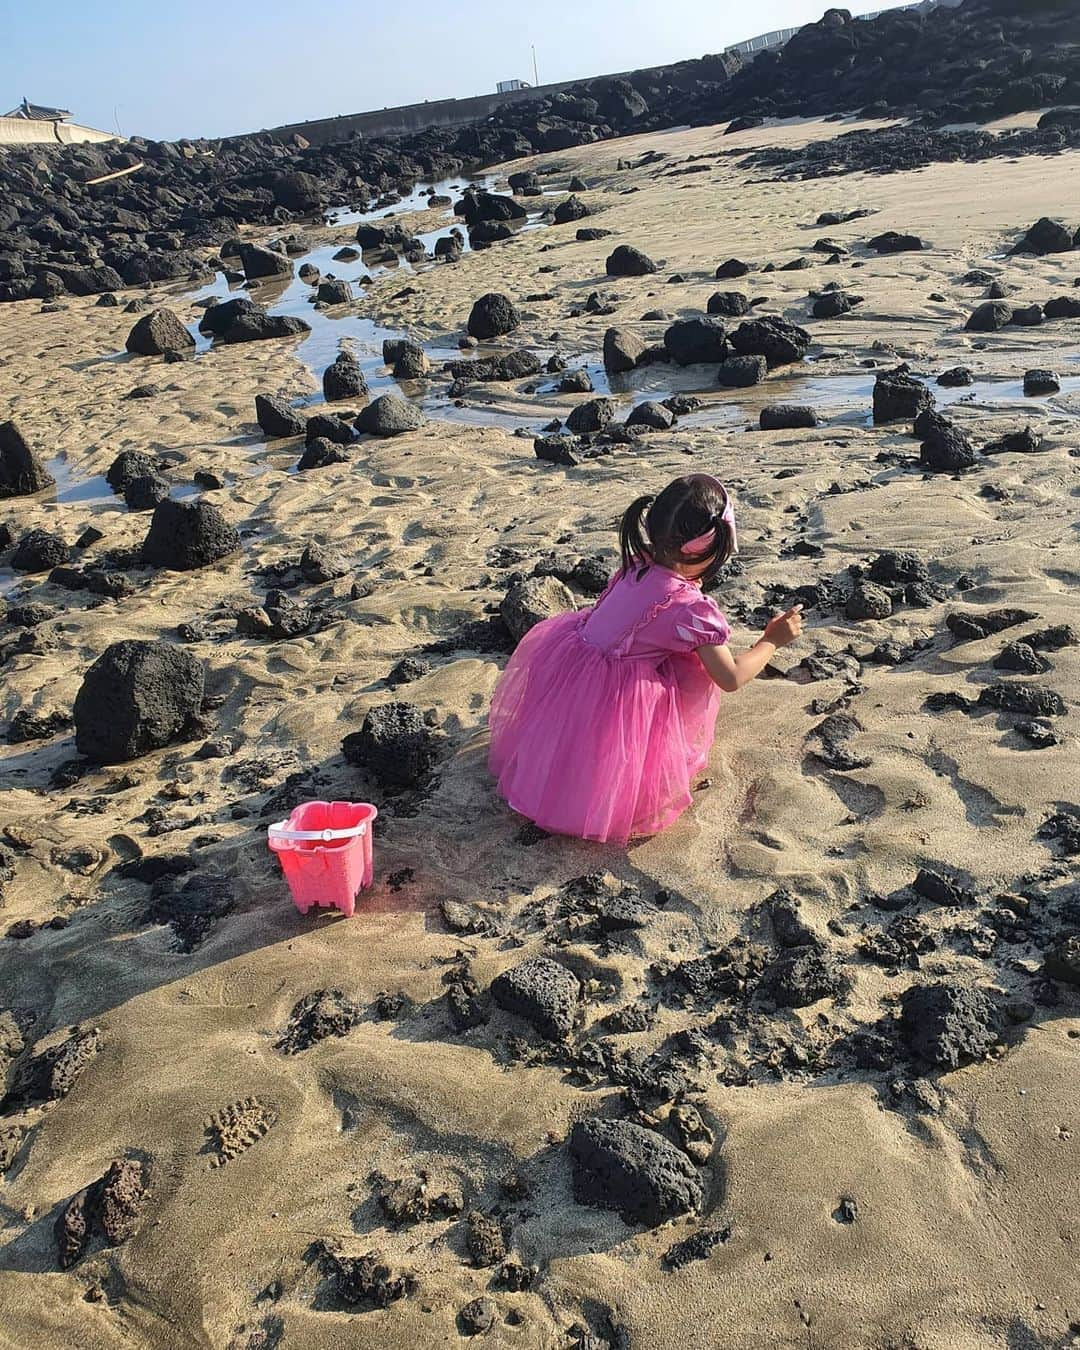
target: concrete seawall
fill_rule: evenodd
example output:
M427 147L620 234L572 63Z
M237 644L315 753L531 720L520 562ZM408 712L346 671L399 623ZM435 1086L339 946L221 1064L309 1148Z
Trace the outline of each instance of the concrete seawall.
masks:
M349 138L357 134L367 137L405 135L430 127L454 126L482 119L506 104L536 100L590 82L582 79L567 81L466 98L432 101L279 126L267 132L277 140L285 143L296 133L315 146ZM722 79L731 73L738 54L727 52L666 66L640 69L590 77L594 80L624 79L644 89L658 82L688 89L701 79L703 69L713 67L713 78Z
M16 118L0 117L0 146L31 144L70 144L84 142L106 142L120 139L114 134L68 122L41 121Z

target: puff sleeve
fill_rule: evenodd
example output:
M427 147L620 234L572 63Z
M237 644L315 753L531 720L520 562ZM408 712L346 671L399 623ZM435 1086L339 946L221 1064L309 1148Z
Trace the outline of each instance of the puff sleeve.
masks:
M672 606L667 616L668 620L665 646L673 652L688 653L706 645L723 645L729 641L731 633L729 624L717 605L710 597L700 594L686 602Z

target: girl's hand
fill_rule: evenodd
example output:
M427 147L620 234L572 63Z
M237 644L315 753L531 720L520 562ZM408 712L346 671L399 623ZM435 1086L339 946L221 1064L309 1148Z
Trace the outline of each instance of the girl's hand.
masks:
M779 649L792 643L801 635L803 622L803 607L800 603L782 614L771 619L765 628L763 637Z

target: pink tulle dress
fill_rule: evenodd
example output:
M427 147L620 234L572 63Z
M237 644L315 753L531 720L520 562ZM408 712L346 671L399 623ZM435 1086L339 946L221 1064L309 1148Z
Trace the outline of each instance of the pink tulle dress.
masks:
M563 614L536 625L521 639L495 689L490 715L490 767L502 795L511 808L549 832L617 843L662 830L691 804L690 781L707 763L720 697L696 653L697 647L727 643L731 629L716 604L694 584L668 569L652 564L642 572L617 573L592 609Z

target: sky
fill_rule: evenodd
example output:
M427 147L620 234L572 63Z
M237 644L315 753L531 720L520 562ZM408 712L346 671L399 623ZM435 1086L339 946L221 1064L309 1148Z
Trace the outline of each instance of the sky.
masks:
M764 32L817 20L828 4L819 0L566 0L440 0L437 4L375 3L371 0L229 0L158 3L154 0L55 0L39 4L1 0L0 114L14 108L22 98L70 110L78 123L155 139L229 135L305 120L421 101L493 92L497 81L519 77L533 83L531 47L535 45L540 82L569 80L696 57ZM853 14L894 7L898 0L848 0Z

